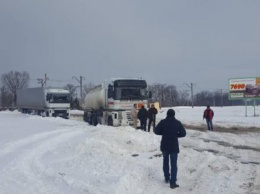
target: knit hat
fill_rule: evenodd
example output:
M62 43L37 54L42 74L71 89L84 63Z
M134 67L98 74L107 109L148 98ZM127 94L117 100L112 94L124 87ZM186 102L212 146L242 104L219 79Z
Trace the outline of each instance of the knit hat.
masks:
M173 109L169 109L167 112L167 117L170 117L175 116L175 111Z

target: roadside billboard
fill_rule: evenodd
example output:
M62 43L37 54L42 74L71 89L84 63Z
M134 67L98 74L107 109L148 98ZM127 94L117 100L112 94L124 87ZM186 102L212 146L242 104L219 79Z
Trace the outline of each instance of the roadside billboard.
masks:
M229 79L229 98L230 100L249 99L260 99L260 77L256 77L252 78L233 78Z

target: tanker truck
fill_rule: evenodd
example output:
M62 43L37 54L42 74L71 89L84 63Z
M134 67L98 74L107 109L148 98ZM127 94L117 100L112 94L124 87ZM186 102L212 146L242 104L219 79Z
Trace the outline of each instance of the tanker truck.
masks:
M68 90L63 89L59 88L43 87L39 87L35 88L31 88L21 89L17 91L17 109L23 113L36 113L36 114L49 117L50 116L59 116L65 118L69 118L70 102L70 94Z
M148 100L151 96L151 92L147 91L147 85L146 81L140 78L112 78L95 87L87 93L84 102L83 106L84 114L84 121L88 122L89 124L94 125L101 124L111 126L133 126L133 119L131 115L131 109L133 108L133 104L137 104L137 108L139 109L143 106L147 107Z

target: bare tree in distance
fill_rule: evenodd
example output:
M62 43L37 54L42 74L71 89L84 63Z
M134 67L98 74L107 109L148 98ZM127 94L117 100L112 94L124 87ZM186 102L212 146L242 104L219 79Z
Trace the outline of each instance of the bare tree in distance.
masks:
M152 93L152 102L159 102L161 107L162 105L162 89L164 85L165 84L155 83L153 84L148 86L149 91L153 92Z
M189 106L189 100L190 102L189 97L189 93L188 92L190 91L187 90L183 90L185 91L180 91L179 94L179 99L178 104L181 106Z
M24 71L23 72L13 71L8 72L10 73L6 73L2 75L2 80L3 86L6 86L10 91L13 95L13 100L15 106L16 104L17 94L17 90L20 89L29 87L28 86L30 77L28 73Z
M94 85L94 84L90 82L90 83L85 84L83 87L83 98L82 101L84 105L84 100L87 93L97 85Z
M164 84L156 83L155 84L149 85L148 90L150 90L152 93L153 99L152 97L152 102L159 102L161 107L170 106L174 106L178 105L178 101L179 95L176 89L176 87L177 86Z
M90 82L90 83L84 85L84 95L82 96L84 96L92 89L97 85L94 85L94 84Z
M176 86L172 85L167 85L169 86L166 86L164 90L166 91L163 91L165 96L164 100L165 106L174 106L178 105L179 94L176 89Z
M202 91L196 94L195 97L195 103L196 105L205 106L209 105L214 106L214 101L215 103L214 98L215 100L214 96L215 98L214 94L206 90L204 91Z
M68 84L63 88L66 89L69 91L71 98L75 98L76 96L76 90L78 86L76 86L72 84Z
M72 84L68 84L63 88L66 89L69 91L71 98L70 105L72 110L73 109L80 109L79 99L77 98L76 89L80 86L76 86Z
M9 90L6 90L8 89L4 86L2 86L1 89L1 97L0 95L1 101L1 105L0 107L4 108L7 107L11 107L12 103L12 95Z

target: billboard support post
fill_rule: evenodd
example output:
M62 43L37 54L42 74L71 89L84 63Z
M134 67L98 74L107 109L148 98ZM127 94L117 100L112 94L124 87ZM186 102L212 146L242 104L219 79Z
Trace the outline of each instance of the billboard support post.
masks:
M245 117L247 117L247 100L245 100Z
M256 103L255 98L254 100L254 117L256 117L255 107Z

